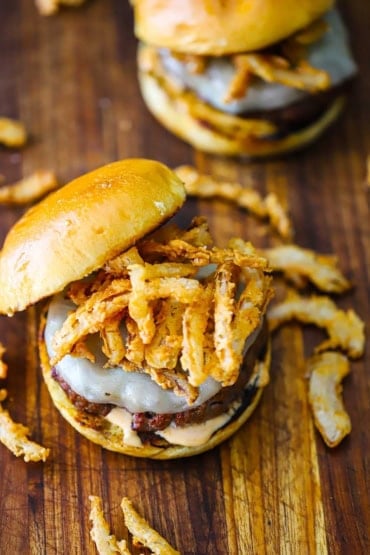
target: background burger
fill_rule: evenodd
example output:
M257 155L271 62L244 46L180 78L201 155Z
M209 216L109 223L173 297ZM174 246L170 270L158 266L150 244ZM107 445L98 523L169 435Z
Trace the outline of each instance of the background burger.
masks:
M304 0L299 2L288 0L233 0L209 2L205 0L134 0L135 32L141 42L138 54L139 80L144 99L149 109L165 127L198 149L214 153L255 157L281 153L300 148L317 138L335 119L343 107L347 85L357 70L348 47L347 34L339 14L332 6L333 0Z
M31 208L7 234L0 257L0 313L11 315L44 298L49 298L42 313L39 340L41 364L44 378L54 403L64 417L87 438L109 449L130 455L165 459L193 455L215 446L236 431L252 412L268 379L269 349L264 314L271 295L270 282L266 260L258 255L251 244L235 238L223 250L214 246L206 222L201 218L195 219L187 230L181 230L175 224L159 227L178 211L185 199L184 185L173 172L158 162L135 159L110 164L76 179Z

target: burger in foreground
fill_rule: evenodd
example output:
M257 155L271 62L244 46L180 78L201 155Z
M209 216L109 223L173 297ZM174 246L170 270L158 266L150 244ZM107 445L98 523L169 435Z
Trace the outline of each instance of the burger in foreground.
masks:
M346 31L337 10L332 10L333 0L305 0L300 2L264 0L231 0L210 2L203 0L134 0L135 32L141 43L138 54L139 80L144 99L149 109L165 127L198 149L213 153L256 157L282 153L300 148L316 139L335 119L343 107L347 86L356 72L356 66L349 50Z
M191 455L210 449L234 433L252 412L268 379L269 346L264 316L271 292L267 261L257 254L250 243L234 238L224 250L214 246L206 222L201 218L195 219L186 231L170 225L157 229L179 209L186 198L183 184L172 171L158 162L135 159L113 163L76 179L32 208L19 220L6 237L0 259L0 311L9 315L47 297L51 297L43 313L40 331L40 356L44 378L55 405L66 419L87 438L109 449L136 456L166 459Z

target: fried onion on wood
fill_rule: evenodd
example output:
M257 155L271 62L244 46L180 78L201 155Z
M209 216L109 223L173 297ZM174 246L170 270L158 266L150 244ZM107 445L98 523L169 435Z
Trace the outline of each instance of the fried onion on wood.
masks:
M6 399L7 393L3 388L0 392L0 442L8 448L16 457L23 456L25 462L36 462L41 461L45 462L49 455L50 450L30 440L28 436L30 432L29 428L20 423L14 422L9 413L9 412L2 407L1 402Z
M25 127L22 122L15 120L11 118L4 117L0 117L0 142L6 146L12 148L17 148L22 146L26 143L27 139L27 133Z
M338 445L346 435L350 434L351 428L351 423L350 418L344 407L341 395L342 388L341 383L343 379L350 371L349 362L346 356L340 353L327 351L316 355L309 359L308 363L309 379L309 400L312 410L316 427L318 428L326 444L330 447L334 447Z
M321 352L325 350L339 348L348 353L351 358L358 358L363 354L365 341L364 332L364 323L352 309L345 311L339 309L335 303L329 297L323 296L317 296L303 297L290 290L285 300L272 306L269 310L267 315L270 327L273 330L285 323L294 320L308 324L313 324L327 331L329 338L316 347L316 352Z
M124 516L125 524L128 529L133 536L139 543L148 548L156 555L180 555L180 553L170 546L170 545L158 532L151 528L147 521L135 510L130 500L126 497L124 497L121 502L121 508Z
M274 193L269 193L264 199L256 190L244 187L240 184L236 182L230 182L216 179L212 176L200 173L192 166L185 165L175 168L175 172L184 183L188 194L202 198L208 198L219 197L230 202L234 203L241 208L245 209L258 217L268 219L275 230L285 239L290 239L293 234L293 227L291 222L287 213Z
M302 248L296 245L290 244L262 250L270 264L271 268L275 271L282 271L286 277L295 283L295 285L302 284L307 280L311 281L314 285L324 292L337 293L341 293L349 289L352 286L339 269L337 257L330 255L325 255L319 254L311 250Z
M13 184L0 187L0 204L11 205L20 205L36 201L40 198L58 187L58 182L54 172L43 170L39 170Z

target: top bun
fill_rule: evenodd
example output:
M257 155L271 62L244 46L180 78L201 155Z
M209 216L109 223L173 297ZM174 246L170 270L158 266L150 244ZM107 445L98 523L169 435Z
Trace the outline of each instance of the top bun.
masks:
M334 4L334 0L181 0L132 0L135 16L135 31L138 38L147 43L159 47L166 47L172 50L187 53L207 55L220 55L257 50L280 41L309 24L328 10Z
M0 313L11 315L15 312L21 310L43 298L60 291L71 282L82 278L99 268L108 260L130 247L138 240L169 219L182 205L185 199L185 189L178 177L163 164L151 160L131 159L109 164L74 180L46 198L26 212L8 233L0 257Z

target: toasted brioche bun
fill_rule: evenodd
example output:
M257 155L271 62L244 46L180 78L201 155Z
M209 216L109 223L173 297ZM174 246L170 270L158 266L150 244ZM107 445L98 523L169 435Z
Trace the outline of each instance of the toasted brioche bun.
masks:
M251 0L228 0L224 1L194 0L133 0L136 36L143 41L159 47L166 47L172 50L186 53L211 55L215 56L260 49L283 39L309 24L332 7L333 0Z
M181 207L185 199L185 190L183 184L173 172L161 163L142 159L130 159L109 164L75 179L27 211L8 233L0 255L0 313L11 315L44 298L62 290L67 284L86 276L166 221Z
M53 402L61 414L78 432L89 440L109 450L136 457L158 459L172 459L192 456L210 450L233 435L245 422L250 416L256 407L263 391L262 385L256 385L250 401L240 415L215 432L207 442L199 446L191 447L176 445L169 445L165 447L159 447L148 444L137 447L125 443L122 429L118 426L109 422L106 418L89 414L77 409L72 403L57 381L51 376L52 369L49 362L49 358L43 336L43 329L45 325L45 316L41 320L39 351L43 377ZM259 378L269 372L271 357L270 343L268 343L263 361L256 361L255 367L252 373L254 381L258 382ZM262 379L263 386L266 381Z
M279 138L279 129L272 123L267 120L256 120L225 113L212 107L201 100L193 93L189 91L184 92L167 87L162 75L160 79L143 69L141 63L141 53L145 50L145 46L140 48L138 57L139 67L139 80L142 96L148 108L161 124L171 132L197 149L205 152L222 155L243 156L254 158L272 156L298 150L316 140L337 118L342 111L346 98L342 95L334 99L324 113L309 125Z

